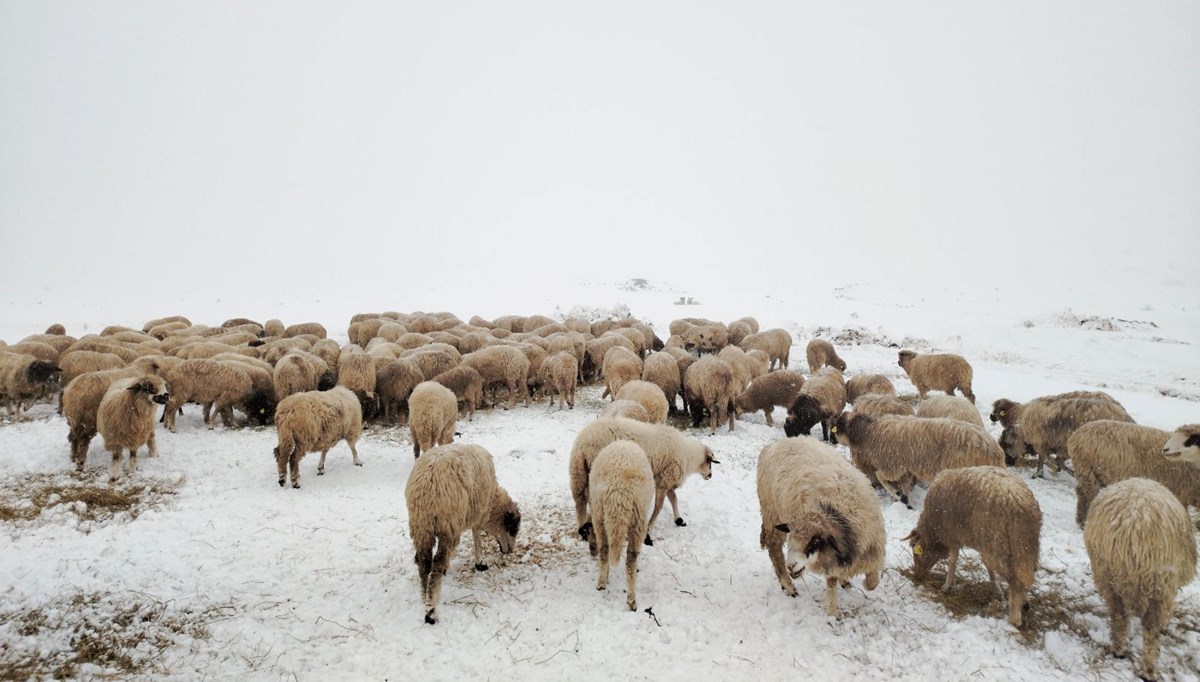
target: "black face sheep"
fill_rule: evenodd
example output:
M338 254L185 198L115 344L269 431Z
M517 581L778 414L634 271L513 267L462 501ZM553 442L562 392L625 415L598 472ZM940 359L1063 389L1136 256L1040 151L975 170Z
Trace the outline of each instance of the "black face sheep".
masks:
M451 390L455 395L458 402L463 404L468 416L468 421L472 421L476 409L482 401L483 385L483 380L477 371L470 367L464 366L459 366L437 375L432 380Z
M148 455L152 457L157 453L155 440L156 404L166 404L168 400L165 381L156 376L144 376L117 380L109 387L99 405L97 415L97 428L104 441L105 448L111 453L110 482L117 481L123 450L129 450L128 470L131 475L136 471L136 452L143 445L148 445Z
M1008 399L1001 398L993 402L993 409L990 415L990 422L995 423L1000 422L1005 429L1012 428L1019 420L1023 405ZM1041 397L1037 399L1045 402L1059 399L1080 398L1087 398L1099 400L1106 400L1120 405L1113 397L1106 393L1097 391L1075 391Z
M844 441L850 448L852 461L864 471L873 471L884 489L907 505L912 481L931 481L941 470L977 466L1003 466L1003 452L995 440L983 429L956 420L892 416L876 418L861 414L843 413L837 419L833 428L835 443ZM899 492L896 484L904 486Z
M322 455L318 465L318 475L323 475L327 452L343 438L351 449L354 466L363 466L356 452L356 444L362 430L361 408L356 395L343 387L336 387L328 391L311 391L294 394L279 403L275 418L278 442L273 452L277 466L279 486L283 487L290 471L292 488L299 488L299 462L309 452L320 450Z
M1169 438L1163 449L1163 454L1166 459L1173 462L1178 461L1186 462L1195 467L1200 467L1200 424L1191 424L1179 427Z
M845 408L845 386L841 373L834 368L824 368L807 381L790 407L784 427L785 434L789 437L808 435L816 424L820 423L822 428L822 440L829 441L830 420L842 413Z
M627 606L630 611L637 610L636 589L637 561L646 532L651 505L655 494L655 483L649 460L640 446L630 441L617 441L606 446L597 455L593 462L589 477L589 499L591 507L591 527L579 529L587 537L592 555L599 559L598 591L606 589L611 565L619 563L622 549L626 549Z
M640 380L633 380L623 385L617 392L615 396L615 401L622 401L626 400L638 403L645 409L651 423L665 423L668 411L668 403L661 389L655 384Z
M506 386L509 394L506 409L514 407L518 396L522 399L525 405L529 405L529 394L527 388L529 365L529 360L522 351L514 347L505 345L488 346L462 357L462 364L474 368L483 378L485 389L492 388L492 403L495 404L495 396L496 386L502 384Z
M592 463L599 452L610 443L621 440L635 441L645 451L654 473L656 492L655 506L649 524L652 528L665 499L670 500L676 526L686 525L679 513L675 491L691 474L698 474L707 481L712 475L711 465L717 463L712 450L696 439L686 436L671 426L663 424L649 424L619 417L592 421L580 431L574 442L569 460L570 487L577 514L577 527L582 528L588 520L588 478ZM645 544L652 544L648 533Z
M864 588L872 591L878 584L886 559L883 517L874 491L864 476L856 470L831 446L809 439L786 439L771 443L762 449L757 464L757 488L762 520L759 544L767 551L779 583L788 596L795 597L797 593L793 580L807 569L826 577L826 610L829 615L837 615L837 586L858 575L865 575ZM785 541L788 548L786 566L783 551Z
M565 403L573 410L575 402L575 393L578 375L578 362L572 353L564 350L550 355L541 365L541 383L548 398L548 403L552 408L555 394L559 395L559 410L563 409Z
M846 371L846 363L838 355L831 343L821 339L814 339L807 344L806 351L806 357L811 373L815 373L824 366L831 366L842 372Z
M190 401L206 405L210 403L214 406L212 413L205 413L205 423L209 429L214 428L216 415L220 414L225 427L233 426L232 407L236 404L242 404L253 393L253 382L246 371L231 363L205 359L195 360L186 360L166 371L165 377L170 395L164 414L165 425L173 434L176 430L176 415L183 404Z
M947 353L939 354L919 354L907 349L899 352L898 364L906 373L918 391L920 399L924 399L929 390L940 390L952 396L957 388L974 405L975 397L971 386L973 375L973 369L966 359L959 355Z
M793 337L785 330L776 328L749 335L742 340L741 347L744 351L759 350L765 352L768 356L770 364L769 369L773 370L777 367L781 369L787 369L789 365L790 350L793 343Z
M20 419L26 400L30 404L46 395L52 395L58 386L58 376L62 371L56 364L27 355L0 351L0 397L4 400L9 415Z
M658 386L666 397L668 402L668 413L674 413L677 409L675 400L681 391L681 376L678 361L670 354L666 352L655 352L647 356L644 362L641 380L649 382Z
M983 428L984 424L981 414L974 405L962 397L946 395L944 396L931 396L921 400L916 409L916 416L928 418L948 418L972 424Z
M1005 594L998 581L1000 577L1007 583L1008 622L1019 628L1038 562L1042 514L1036 497L1021 478L998 467L983 466L946 470L937 474L931 485L916 527L907 537L914 554L914 572L918 580L923 580L934 565L947 558L947 574L942 588L946 593L954 589L956 566L960 549L967 546L979 552L990 579L1003 599Z
M896 396L896 391L894 385L887 377L881 374L861 374L850 378L846 383L847 403L854 404L860 396L878 394L876 395Z
M415 458L436 445L446 445L452 443L458 414L457 398L451 390L434 381L425 381L415 387L409 398L409 424Z
M1185 509L1169 491L1156 482L1135 478L1109 485L1098 494L1087 516L1083 539L1091 562L1096 587L1109 609L1113 654L1122 658L1128 655L1129 616L1136 616L1142 621L1143 649L1138 674L1144 681L1156 678L1159 634L1173 614L1177 592L1196 576L1197 552L1190 521Z
M779 370L756 378L734 399L735 415L762 410L765 416L766 426L773 426L773 411L776 406L787 408L791 406L801 391L805 381L802 374L790 370Z
M511 553L519 530L521 515L517 506L497 481L492 456L482 447L468 443L435 447L415 463L409 476L405 491L410 535L413 545L427 624L437 623L436 609L440 599L441 583L464 530L470 529L473 535L475 568L479 571L488 569L482 557L481 532L496 538L501 554Z
M699 359L688 368L684 378L685 398L692 416L692 427L700 427L705 411L709 414L710 435L715 435L717 425L728 419L730 432L735 430L735 418L733 404L738 392L732 367L723 360L712 356Z
M1039 462L1035 477L1043 477L1045 462L1053 455L1055 469L1063 468L1069 438L1076 429L1089 422L1099 420L1111 420L1133 423L1132 419L1120 405L1112 401L1083 398L1049 399L1035 399L1025 404L1015 425L1001 434L1006 457L1011 464L1023 455L1037 455Z

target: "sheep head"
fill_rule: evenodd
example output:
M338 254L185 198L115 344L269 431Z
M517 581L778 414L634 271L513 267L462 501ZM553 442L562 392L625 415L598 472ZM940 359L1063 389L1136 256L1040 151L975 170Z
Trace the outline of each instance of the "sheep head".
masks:
M1200 468L1200 424L1192 424L1179 427L1170 437L1164 447L1163 453L1167 460L1175 462L1187 462Z
M792 437L809 434L814 426L821 421L821 412L819 403L812 395L802 394L795 399L784 425L785 436Z
M720 464L720 461L716 459L713 451L706 446L704 451L705 455L704 460L700 466L698 472L704 480L710 480L712 473L711 465L716 464Z
M264 426L272 423L277 405L273 395L265 391L256 391L251 394L250 398L245 401L244 407L251 423L256 423Z
M910 350L903 350L899 352L898 359L898 365L905 370L907 374L908 371L908 367L912 360L919 355L915 352Z
M510 553L513 549L520 525L521 517L519 509L503 488L497 487L488 517L482 530L496 539L501 553L506 554Z
M915 527L909 534L900 541L907 541L912 549L914 557L914 575L919 580L925 580L933 566L939 561L947 557L949 552L945 546L931 538L926 537Z
M55 363L39 360L35 360L29 364L26 370L26 380L31 384L50 384L62 370Z
M1010 400L1001 398L993 402L993 410L990 416L991 423L1003 422L1008 425L1011 425L1011 419L1015 419L1020 404Z

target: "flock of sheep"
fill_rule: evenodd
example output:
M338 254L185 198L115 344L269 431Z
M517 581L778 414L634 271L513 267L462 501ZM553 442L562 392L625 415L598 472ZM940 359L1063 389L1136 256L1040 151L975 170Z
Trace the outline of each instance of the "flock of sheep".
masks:
M876 485L906 505L916 482L930 485L917 525L908 536L919 578L944 558L949 563L944 589L953 590L959 549L975 548L1008 608L1008 622L1020 627L1038 563L1042 513L1028 484L1004 468L1029 455L1062 470L1070 460L1077 483L1077 515L1099 592L1110 610L1114 654L1127 654L1129 615L1140 617L1145 636L1140 675L1154 677L1159 632L1173 611L1177 590L1196 575L1196 544L1186 505L1200 506L1200 425L1185 425L1171 433L1136 424L1117 401L1102 392L1079 392L994 404L991 419L1005 427L998 442L986 431L972 391L972 367L961 355L899 352L898 362L920 394L916 410L882 374L844 375L847 366L830 343L816 339L806 346L809 375L788 369L793 339L784 329L764 330L749 316L728 324L699 319L674 320L666 343L642 322L511 316L463 322L449 313L355 314L342 347L317 322L294 325L237 318L211 328L178 316L149 321L140 329L114 326L76 340L59 325L10 345L0 341L0 394L14 419L35 400L56 397L69 426L70 459L80 472L97 433L111 454L110 481L119 480L124 451L132 474L142 445L154 456L157 407L171 432L185 403L200 404L207 427L235 425L235 408L250 422L276 425L278 485L300 488L299 463L306 453L320 451L319 476L329 449L345 439L358 466L357 443L366 420L409 425L416 459L405 494L427 623L436 623L441 581L464 530L472 530L476 569L485 570L481 535L494 537L502 553L511 552L521 523L520 509L497 482L492 456L480 445L452 443L460 413L473 420L476 409L538 398L574 409L577 384L602 380L611 403L576 435L567 466L579 533L599 562L598 590L606 588L610 566L626 554L627 606L636 610L637 557L667 499L680 526L676 489L693 473L709 479L718 457L706 444L667 423L668 414L682 412L711 433L750 412L787 408L784 437L764 447L758 459L757 486L762 518L760 539L785 594L797 596L793 580L807 570L826 577L826 611L837 613L837 588L860 574L868 591L877 585L885 565L884 525ZM849 461L826 441L849 447Z

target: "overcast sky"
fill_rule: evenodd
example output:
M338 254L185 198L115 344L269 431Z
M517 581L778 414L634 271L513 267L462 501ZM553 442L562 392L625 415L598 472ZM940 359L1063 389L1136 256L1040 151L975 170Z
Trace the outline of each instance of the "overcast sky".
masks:
M1041 275L1106 271L1119 278L1158 261L1193 270L1200 253L1200 2L871 2L403 3L2 1L0 11L0 291L82 296L123 288L133 298L165 285L271 295L286 287L365 289L462 278L499 288L509 281L641 277L712 282L830 272L856 262L889 278L927 273L982 279L1016 271Z

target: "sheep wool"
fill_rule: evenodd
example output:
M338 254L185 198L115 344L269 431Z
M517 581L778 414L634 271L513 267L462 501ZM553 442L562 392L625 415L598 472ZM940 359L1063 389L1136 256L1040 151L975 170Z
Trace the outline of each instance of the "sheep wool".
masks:
M345 387L336 387L328 391L310 391L295 394L279 402L275 417L278 443L274 450L278 473L278 483L282 488L289 472L293 488L300 488L299 461L309 452L321 450L321 457L318 467L318 475L323 475L326 456L329 450L341 440L345 440L350 448L355 466L362 466L355 446L362 432L362 417L360 404L355 395Z
M1181 461L1200 468L1200 424L1188 424L1180 427L1173 433L1164 446L1163 451L1164 456L1170 461Z
M957 388L974 405L975 397L972 388L973 369L966 359L956 354L919 354L910 350L904 350L899 353L898 364L906 373L918 391L920 399L924 399L929 390L940 390L952 396Z
M153 457L157 454L155 430L156 404L166 404L168 399L165 382L157 376L143 376L116 380L106 391L99 405L97 415L97 428L103 439L105 447L111 454L110 482L117 481L123 450L129 450L128 471L130 475L136 472L136 452L143 444L148 446L148 456Z
M811 373L815 373L824 366L831 366L842 372L846 371L846 363L838 355L831 343L822 339L814 339L807 344L806 351L806 357Z
M452 443L458 414L457 398L451 390L435 381L425 381L415 387L409 398L409 424L415 458L419 458L423 451L427 451L436 445L446 445Z
M637 402L644 408L651 423L665 423L668 412L668 403L661 389L655 384L640 380L633 380L623 385L615 396L615 401L627 400Z
M627 606L630 611L637 611L636 580L640 550L646 533L650 510L655 493L654 479L648 458L640 446L630 441L617 441L606 446L596 455L589 476L589 498L591 505L592 527L586 532L592 555L598 558L599 565L598 590L606 590L611 565L618 563L623 549L627 549L626 560Z

